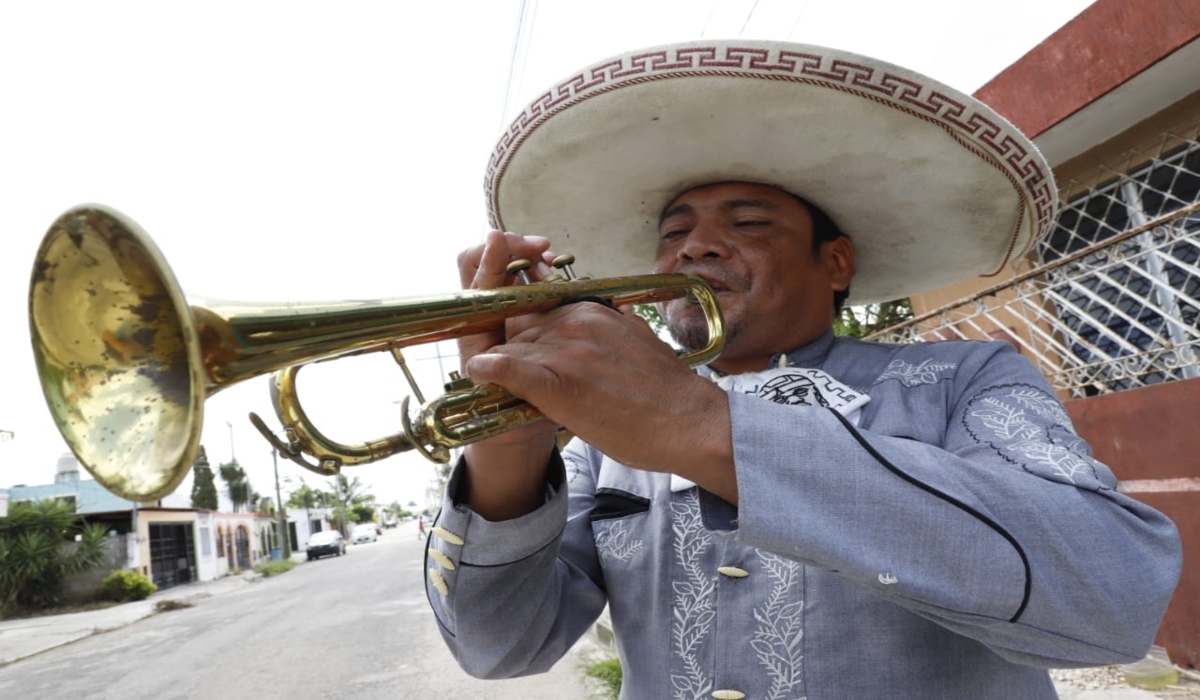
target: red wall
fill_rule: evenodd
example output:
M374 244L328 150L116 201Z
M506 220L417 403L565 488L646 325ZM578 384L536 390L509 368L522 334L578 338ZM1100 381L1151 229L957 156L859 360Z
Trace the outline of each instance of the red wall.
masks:
M1035 137L1102 96L1200 35L1200 0L1098 0L976 92L975 96L1004 116L1029 137Z
M1200 379L1190 379L1067 402L1066 407L1078 433L1091 444L1096 458L1110 466L1120 481L1138 480L1144 489L1129 494L1170 517L1180 530L1184 552L1184 568L1182 577L1159 633L1157 643L1167 648L1173 661L1184 666L1200 667L1200 489L1200 437Z

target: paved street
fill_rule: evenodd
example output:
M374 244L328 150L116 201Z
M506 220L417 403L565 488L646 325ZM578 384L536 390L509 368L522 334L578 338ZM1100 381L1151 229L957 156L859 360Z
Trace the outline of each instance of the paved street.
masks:
M443 644L426 603L422 580L422 546L408 528L386 531L378 543L351 546L347 556L300 563L291 572L242 586L222 595L196 598L192 608L163 613L0 667L0 698L158 700L219 698L223 700L289 698L300 700L324 698L457 698L584 700L577 658L565 658L551 674L509 681L477 681L460 672Z
M422 550L411 524L386 533L378 543L352 546L347 556L300 563L292 572L268 579L238 576L160 592L149 600L93 612L0 622L0 684L0 699L74 700L275 699L304 700L330 698L438 698L506 700L585 700L580 673L581 655L597 651L589 637L549 674L508 681L477 681L459 671L442 642L425 601L421 578ZM1163 694L1133 688L1121 682L1116 668L1053 672L1062 700L1147 700L1200 697L1200 684L1187 677ZM195 607L151 615L155 602L170 599L192 602Z

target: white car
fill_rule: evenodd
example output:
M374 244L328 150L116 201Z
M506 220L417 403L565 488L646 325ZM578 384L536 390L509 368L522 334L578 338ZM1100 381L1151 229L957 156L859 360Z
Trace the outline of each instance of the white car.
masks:
M311 561L324 556L340 556L346 552L346 544L340 532L336 530L319 531L311 535L306 546L307 559Z
M355 526L352 535L352 541L356 544L367 542L376 542L378 534L375 524L371 523L363 523Z

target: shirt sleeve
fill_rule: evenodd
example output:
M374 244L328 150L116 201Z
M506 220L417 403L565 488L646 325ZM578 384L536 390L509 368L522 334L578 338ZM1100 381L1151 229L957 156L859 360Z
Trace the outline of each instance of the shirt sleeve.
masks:
M460 459L448 484L442 509L431 530L426 556L426 590L442 636L461 667L472 676L483 678L509 678L546 671L571 648L603 611L606 601L588 517L591 505L591 469L581 462L588 456L582 450L568 455L569 467L555 450L548 471L546 502L539 509L521 518L500 522L490 522L455 500L465 463ZM576 483L567 488L567 470Z
M1141 658L1151 644L1180 573L1181 549L1176 528L1165 516L1116 490L1116 479L1075 434L1064 409L1036 369L1004 343L980 344L961 361L953 389L940 412L910 404L908 421L945 420L942 445L857 428L833 410L779 405L743 394L730 394L739 507L703 492L702 509L706 525L723 536L837 573L885 599L985 644L1012 662L1049 667L1127 662Z

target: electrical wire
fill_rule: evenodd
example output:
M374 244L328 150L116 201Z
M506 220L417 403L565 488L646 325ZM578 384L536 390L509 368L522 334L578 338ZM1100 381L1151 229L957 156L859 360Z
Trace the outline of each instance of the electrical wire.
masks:
M752 15L753 15L757 8L759 0L755 0L748 14L747 15L741 28L739 31L738 36L740 38L744 32L749 22Z
M529 44L529 39L535 19L537 10L537 0L521 0L518 13L517 27L513 42L508 75L505 88L499 130L503 131L507 126L512 101L518 93L524 75L525 59ZM514 84L518 87L514 91Z

